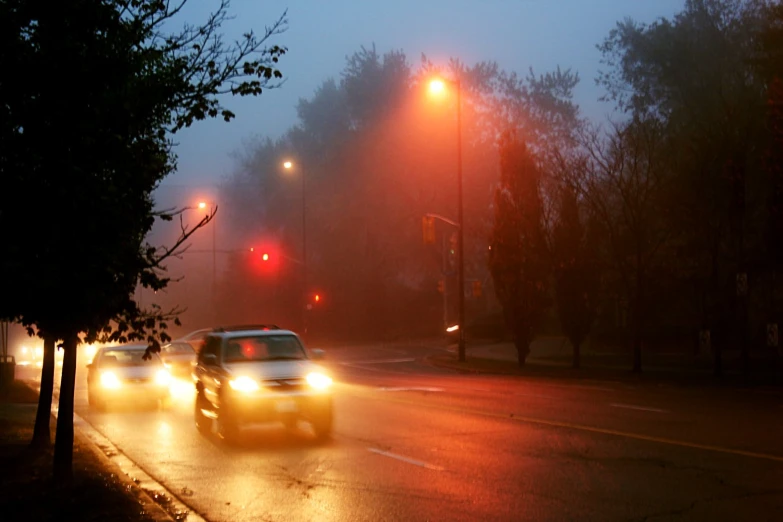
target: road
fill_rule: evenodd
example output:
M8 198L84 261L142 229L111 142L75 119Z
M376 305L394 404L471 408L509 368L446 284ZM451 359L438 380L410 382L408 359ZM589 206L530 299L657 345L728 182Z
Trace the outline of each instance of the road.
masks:
M427 365L421 358L437 349L414 346L346 348L327 350L327 359L337 379L335 433L331 441L317 444L304 427L295 437L275 427L247 430L237 446L228 446L215 437L201 435L193 425L192 387L183 383L170 410L121 410L98 413L88 409L82 360L77 378L76 413L111 441L124 454L173 493L194 512L209 521L349 521L598 520L603 521L706 520L781 520L783 501L783 396L745 390L683 387L608 381L464 375Z

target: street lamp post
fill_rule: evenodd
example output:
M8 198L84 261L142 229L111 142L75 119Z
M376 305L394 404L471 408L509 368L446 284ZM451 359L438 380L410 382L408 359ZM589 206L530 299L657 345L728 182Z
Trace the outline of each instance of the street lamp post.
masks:
M217 317L216 281L216 227L214 221L211 226L212 230L212 276L211 289L212 295L213 321L216 321ZM208 202L202 201L198 203L198 209L204 210L207 208ZM211 210L215 206L211 205Z
M458 273L458 361L466 361L465 324L464 260L464 251L463 247L464 229L463 202L462 146L461 103L461 83L459 78L453 80L435 79L430 82L430 90L435 93L440 93L445 89L444 82L448 82L456 86L457 148L458 221L457 231L458 237L457 251Z
M304 168L298 165L298 169L301 177L302 227L302 294L302 331L303 335L307 336L307 316L309 304L307 294L307 251L306 228L306 177ZM288 160L283 163L283 167L287 170L292 170L294 167L294 163Z

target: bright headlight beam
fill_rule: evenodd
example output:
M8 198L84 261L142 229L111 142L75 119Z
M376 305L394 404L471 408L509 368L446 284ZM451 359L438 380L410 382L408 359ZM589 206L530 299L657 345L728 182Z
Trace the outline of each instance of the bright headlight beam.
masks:
M308 384L314 388L322 390L327 388L331 385L333 381L330 377L320 373L314 372L308 374L306 378Z
M114 389L119 388L121 384L119 380L115 374L109 371L101 373L100 379L102 387Z
M156 372L155 380L156 384L163 386L169 385L171 382L171 375L167 370L163 369Z
M235 390L243 392L250 392L258 390L259 386L257 382L251 378L245 376L241 376L231 380L229 382L230 387Z

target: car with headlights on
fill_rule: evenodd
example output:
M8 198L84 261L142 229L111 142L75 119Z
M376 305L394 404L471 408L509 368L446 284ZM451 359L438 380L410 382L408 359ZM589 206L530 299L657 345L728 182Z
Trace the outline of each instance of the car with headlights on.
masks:
M173 342L186 342L192 346L196 352L199 350L205 336L209 333L213 331L213 328L203 328L191 332L183 336L172 341Z
M306 348L296 333L272 325L250 325L218 328L206 335L198 355L193 374L196 386L195 419L197 427L203 431L209 431L215 420L218 434L229 441L239 433L242 427L249 424L279 422L291 430L297 427L300 419L309 422L317 438L322 439L331 435L333 419L332 380L327 371L313 360L322 358L323 352Z
M171 374L165 367L158 354L152 352L150 359L144 360L147 344L127 344L118 346L105 347L98 349L91 363L87 365L88 370L87 381L88 401L91 407L103 409L110 404L127 403L135 404L142 401L158 402L163 406L167 405L170 395Z
M196 362L196 352L189 342L181 341L173 341L161 347L160 356L166 368L169 370L173 377L177 377L190 379L192 374L192 369Z

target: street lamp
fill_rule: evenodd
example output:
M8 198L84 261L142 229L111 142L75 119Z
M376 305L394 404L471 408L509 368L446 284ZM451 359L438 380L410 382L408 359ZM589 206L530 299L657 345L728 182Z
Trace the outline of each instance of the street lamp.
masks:
M458 360L464 362L466 358L465 347L465 326L464 261L463 239L464 235L463 200L462 154L461 95L461 83L459 79L451 80L440 78L433 78L429 84L430 92L435 95L439 95L445 91L446 83L454 85L456 89L457 148L457 173L458 197L457 244L458 282Z
M307 258L306 249L307 245L306 238L306 178L304 169L300 165L298 168L301 178L302 226L302 293L302 331L303 335L307 335L307 308L308 304L307 293ZM287 160L282 163L285 170L292 171L295 166L292 161Z
M216 279L216 227L214 221L211 227L212 231L212 297L213 317L213 321L216 321L217 317ZM210 213L213 217L211 218L214 220L214 212L212 212L214 205L205 201L200 201L197 207L201 210L206 210L209 205L210 209Z

